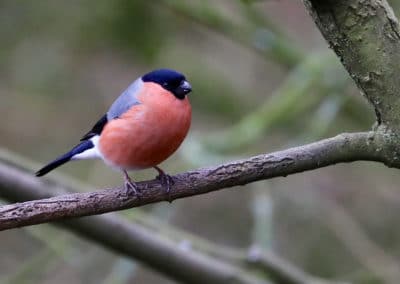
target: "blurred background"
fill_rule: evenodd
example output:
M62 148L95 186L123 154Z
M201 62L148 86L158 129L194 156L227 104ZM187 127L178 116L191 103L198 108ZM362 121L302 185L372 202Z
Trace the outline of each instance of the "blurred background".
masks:
M91 128L113 101L135 78L155 68L166 67L178 70L186 74L194 89L190 97L193 108L193 122L189 136L178 152L161 166L171 174L311 142L343 132L369 130L374 122L374 114L325 42L300 1L285 0L275 1L190 1L170 0L148 1L115 0L81 1L24 1L0 0L0 111L2 118L0 125L0 146L37 162L42 165L70 148ZM355 283L387 283L392 273L399 273L400 254L398 220L400 207L399 172L374 163L357 162L252 184L236 190L229 189L201 196L129 210L119 213L133 222L144 220L162 232L195 237L223 247L240 248L257 247L274 252L308 273L328 279L351 281ZM100 283L104 284L143 283L175 283L152 270L49 224L0 232L0 283ZM67 164L56 171L97 188L111 187L122 183L121 174L109 169L100 160ZM137 180L153 178L156 172L149 170L130 174ZM400 10L400 1L391 0L395 12Z

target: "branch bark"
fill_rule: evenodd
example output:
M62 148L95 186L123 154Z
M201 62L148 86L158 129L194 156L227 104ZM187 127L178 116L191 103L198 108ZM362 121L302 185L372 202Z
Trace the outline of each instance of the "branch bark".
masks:
M216 245L205 240L185 234L168 238L164 236L163 230L152 222L146 225L146 218L140 217L140 221L144 226L127 220L110 212L109 214L80 218L59 222L55 224L105 247L138 260L173 279L188 283L244 283L266 283L265 279L259 280L248 270L257 270L267 274L269 278L278 283L296 284L317 283L335 283L319 279L303 272L271 252L265 253L259 250L238 250ZM32 163L13 154L0 150L0 157L1 173L21 177L12 184L0 184L0 191L1 197L11 202L16 202L46 198L71 191L71 185L77 191L91 190L71 179L66 180L55 176L41 184L36 184L36 179L31 175L32 169L36 167ZM184 249L180 245L181 241L191 244ZM152 228L157 226L156 232ZM3 170L8 167L7 173Z
M353 79L369 101L374 106L378 122L396 129L400 127L400 98L399 94L400 84L397 72L400 61L400 28L397 20L388 3L384 0L375 1L355 0L305 0L304 2L311 15L330 46L334 50Z
M400 150L398 146L400 137L400 82L397 71L400 64L400 27L398 21L386 0L303 0L304 4L330 46L335 52L361 91L375 110L378 126L377 131L381 132L383 140L381 149L382 155L386 155L391 164L398 166L400 159Z
M365 160L385 162L375 145L376 135L372 131L363 133L343 134L335 137L306 145L268 154L256 156L248 159L225 164L214 167L197 170L173 176L174 184L171 189L170 197L172 200L200 194L270 178L288 175L331 165L338 163ZM23 226L55 221L67 218L87 216L141 206L146 204L168 200L168 196L157 180L139 183L138 185L142 193L141 197L127 196L123 187L84 193L78 193L8 205L0 207L0 230L4 230ZM9 168L0 165L0 186L4 188L24 187L41 188L46 181L29 175L16 172Z

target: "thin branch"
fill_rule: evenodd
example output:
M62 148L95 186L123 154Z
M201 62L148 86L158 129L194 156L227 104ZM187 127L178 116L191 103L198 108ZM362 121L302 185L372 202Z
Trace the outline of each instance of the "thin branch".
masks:
M372 241L364 231L360 224L341 206L334 201L326 198L321 198L322 208L326 211L324 220L328 228L333 231L337 238L341 240L351 254L370 271L385 283L397 283L400 278L399 261L394 257L386 252Z
M169 277L183 283L216 283L269 284L270 282L264 279L257 278L247 271L229 263L216 259L205 254L196 252L189 247L185 247L154 231L120 217L112 213L101 215L62 221L54 224L62 227L118 253L136 259ZM27 169L33 165L29 161L0 150L0 168L1 176L9 175L11 181L14 177L14 182L0 181L0 193L3 198L15 202L24 200L41 199L71 190L71 186L81 190L87 187L72 180L59 177L42 182L33 176Z
M55 221L66 218L87 216L125 209L162 201L171 200L202 194L217 190L275 177L283 176L319 168L338 163L365 160L385 162L375 144L376 137L373 132L342 134L335 137L306 145L268 154L264 154L247 159L180 174L173 177L174 183L169 197L157 180L142 182L138 184L142 194L139 198L135 196L128 196L122 187L86 193L78 193L65 195L44 199L8 205L0 207L0 230L4 230L23 226ZM41 188L46 181L14 170L0 164L0 186L4 188L22 187L27 188Z
M241 118L239 122L217 133L210 134L201 140L207 147L213 151L224 152L231 152L248 146L255 142L272 128L286 123L290 124L302 114L314 108L325 98L333 92L344 88L348 83L344 75L332 75L341 67L337 60L337 58L327 53L313 53L313 55L307 57L295 68L290 73L282 84L259 106L251 110L248 115ZM328 84L322 79L325 77L337 77ZM325 67L330 65L330 69Z
M248 252L246 260L248 264L261 269L269 275L273 276L277 283L288 284L344 284L349 282L330 281L308 275L296 267L286 261L282 259L277 255L271 252L264 252L253 246Z
M147 229L137 225L133 226L130 222L118 217L114 214L108 214L101 216L95 216L63 221L60 225L78 233L80 235L117 252L137 259L171 278L187 283L230 283L257 284L259 283L270 284L268 280L257 277L246 271L227 262L216 259L195 251L188 247L178 245L170 240Z
M170 0L165 0L157 3L157 5L162 5L178 15L186 19L196 23L233 41L241 45L246 48L249 48L268 59L271 59L288 68L294 67L301 61L304 56L304 52L289 39L276 26L269 22L264 18L262 23L258 25L249 25L237 24L230 18L225 16L212 6L205 5L205 2L197 2L201 5L190 5L188 1ZM255 21L255 14L251 15L253 21ZM254 9L252 8L242 7L242 9Z
M214 244L206 240L171 227L171 225L167 226L156 219L150 219L144 214L135 215L135 221L123 219L111 213L106 215L93 216L89 218L81 218L56 224L61 226L107 248L141 261L170 277L179 281L188 281L185 275L181 275L182 266L174 265L179 264L179 260L190 265L185 270L200 266L200 270L207 270L198 262L192 263L191 258L186 256L194 251L215 259L237 266L240 272L245 275L248 268L257 270L266 274L274 281L278 283L296 284L323 283L337 283L318 279L300 270L271 252L265 253L259 250L235 249ZM86 186L70 178L66 179L61 176L54 174L48 182L37 188L33 187L24 188L22 183L17 187L1 187L0 194L3 198L13 202L19 202L27 200L46 198L70 191L72 186L78 192L89 190ZM0 149L0 163L19 172L30 175L31 170L38 167L31 162L17 155ZM103 228L116 228L114 220L123 227L121 231L124 236L124 243L120 243L120 235L111 230L107 230ZM169 258L165 262L169 267L160 266L160 257L158 253ZM186 248L182 249L182 241L186 244ZM170 251L181 252L173 254ZM125 245L130 248L127 251Z

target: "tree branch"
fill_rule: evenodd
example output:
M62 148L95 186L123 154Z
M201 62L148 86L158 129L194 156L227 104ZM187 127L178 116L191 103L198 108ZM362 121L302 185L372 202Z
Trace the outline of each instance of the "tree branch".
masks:
M351 76L374 107L379 122L398 129L400 125L400 97L398 93L400 89L400 83L396 71L400 63L400 28L397 20L389 4L384 0L380 1L348 0L305 0L304 2L314 20L331 47L339 57Z
M393 163L398 163L400 154L396 147L400 130L400 97L399 93L400 87L397 70L400 65L400 29L398 21L386 0L377 1L367 0L303 0L306 7L330 46L334 50L353 79L375 110L377 121L381 131L390 134L386 141L387 156L393 156ZM397 137L390 137L394 132Z
M222 153L231 152L247 147L259 139L272 128L292 123L302 114L314 108L324 99L335 91L336 92L344 88L348 83L344 74L340 76L332 76L341 66L334 55L326 52L322 53L315 53L305 58L297 67L293 69L277 89L260 105L252 109L248 114L244 116L236 123L222 131L220 130L215 133L208 134L205 138L200 139L208 148ZM322 79L325 77L335 77L328 84ZM325 67L330 65L330 69Z
M81 236L118 253L138 260L169 277L184 283L229 283L252 284L272 284L268 281L254 276L247 271L224 261L219 260L193 250L189 247L185 248L162 235L111 213L106 215L101 215L62 221L55 224L76 233ZM25 169L30 163L19 158L15 159L8 154L0 151L0 177L10 174L10 180L5 182L0 181L0 192L2 197L14 202L25 200L42 199L71 190L71 186L81 189L86 188L70 180L66 181L61 178L47 180L42 182ZM9 182L14 178L14 182Z
M183 232L178 232L170 226L165 228L153 220L148 222L143 213L136 217L140 220L140 224L126 220L112 213L105 215L99 215L88 218L79 218L62 222L56 224L105 247L143 262L158 271L172 278L182 282L195 283L207 280L217 281L225 278L225 283L230 279L243 283L252 283L253 280L246 281L253 276L248 273L249 269L261 271L274 281L278 283L296 284L317 283L336 283L319 279L303 272L271 252L265 253L257 249L239 250L221 246ZM1 197L12 202L47 198L59 194L68 192L72 190L80 191L91 190L69 178L66 180L60 176L54 175L47 182L37 186L23 182L18 185L9 184L10 188L0 184L0 191ZM37 165L12 153L0 150L0 165L9 168L9 172L19 173L22 178L26 174L32 179L30 173ZM208 271L208 265L221 262L225 263L224 269ZM196 260L199 253L206 262ZM185 250L180 245L183 241L187 244ZM112 228L118 228L119 233L115 233ZM196 271L200 271L202 275L198 275ZM187 273L182 273L183 269Z
M265 19L265 15L263 15L263 23L258 23L257 28L254 25L245 25L235 23L232 19L225 16L213 7L209 7L200 1L201 5L192 5L185 1L169 0L167 1L160 1L157 5L163 5L178 15L199 24L232 40L246 48L249 48L260 54L266 58L271 59L284 66L290 68L297 65L304 56L304 52L290 40L274 25ZM254 38L257 33L258 28L262 28L267 32L268 38L264 38L266 45L261 47L254 43ZM256 15L248 15L249 20L255 21ZM244 10L246 7L242 7Z
M172 187L170 196L172 200L205 193L229 187L250 183L255 181L297 173L343 162L350 162L358 160L365 160L386 162L377 149L375 143L377 136L373 131L363 133L342 134L335 137L306 145L272 153L256 156L248 159L180 174L173 177L175 183ZM137 183L142 193L141 197L127 196L123 188L117 188L85 193L78 193L8 205L0 207L0 230L55 221L66 218L87 216L125 209L168 200L168 196L157 180ZM0 165L0 186L4 188L41 188L46 181L34 177L25 173L21 173L7 167Z

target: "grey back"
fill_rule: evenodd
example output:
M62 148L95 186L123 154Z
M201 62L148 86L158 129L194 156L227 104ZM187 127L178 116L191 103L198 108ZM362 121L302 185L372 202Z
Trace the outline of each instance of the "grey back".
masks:
M108 121L119 117L124 113L127 111L134 105L140 104L141 103L137 100L136 96L138 92L142 86L143 82L141 78L139 78L133 82L114 102L109 109L107 113L107 117Z

